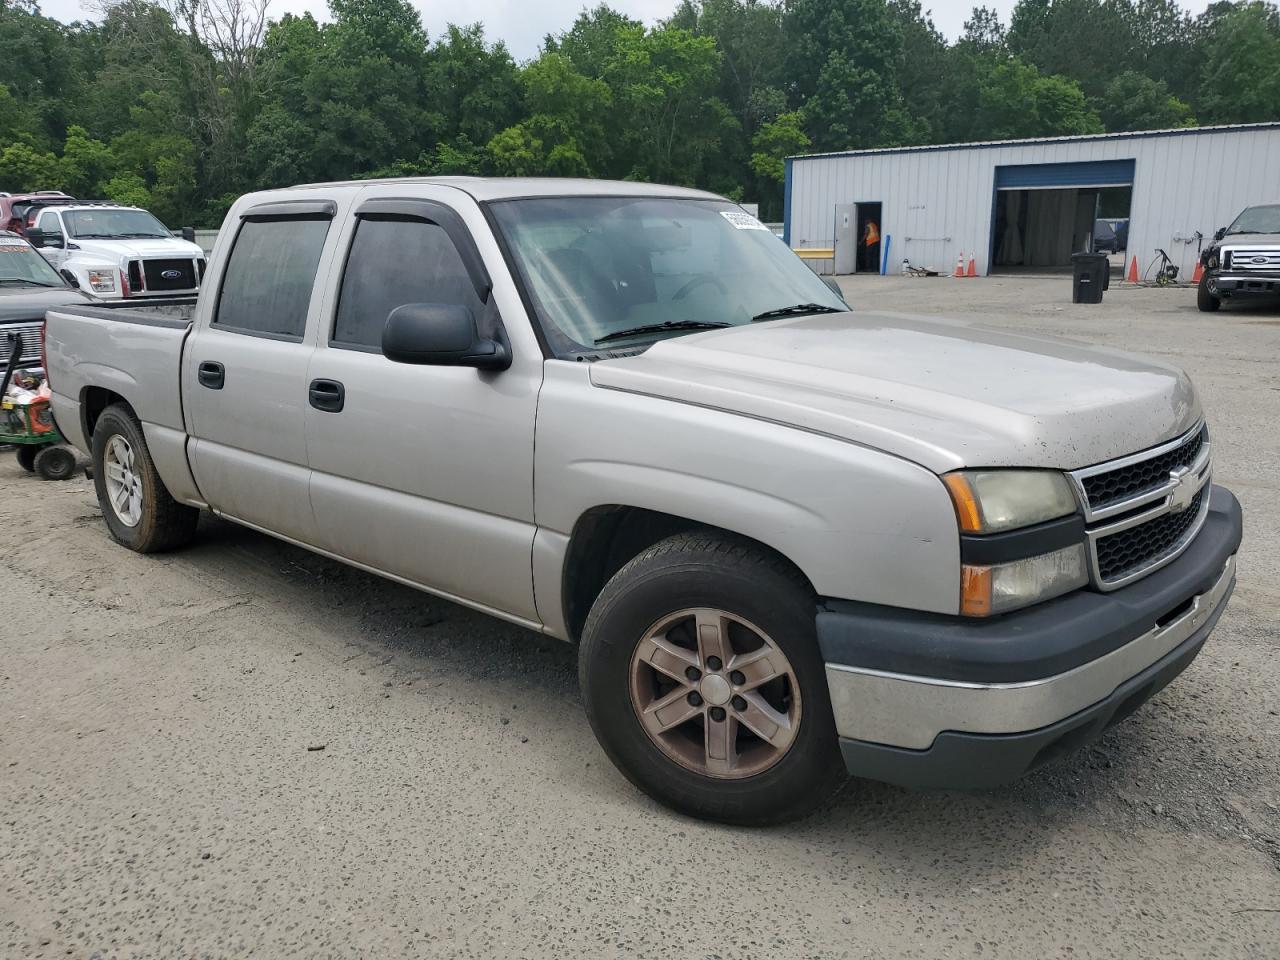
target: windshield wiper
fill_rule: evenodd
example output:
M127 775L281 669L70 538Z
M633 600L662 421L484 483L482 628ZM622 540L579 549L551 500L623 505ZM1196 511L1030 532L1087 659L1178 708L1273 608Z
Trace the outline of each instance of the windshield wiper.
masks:
M0 277L0 283L17 283L42 287L55 287L59 285L25 278L9 277Z
M762 312L752 317L753 322L793 315L846 312L840 309L821 304L810 302L783 307Z
M731 325L727 323L687 320L679 320L638 326L611 333L596 339L593 343L600 344L612 341L645 334L677 330L688 330L722 328Z

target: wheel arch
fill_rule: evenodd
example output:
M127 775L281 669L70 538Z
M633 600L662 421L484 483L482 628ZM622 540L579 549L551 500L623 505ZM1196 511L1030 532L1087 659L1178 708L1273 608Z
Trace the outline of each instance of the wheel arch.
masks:
M696 530L714 533L748 544L779 559L792 569L810 591L816 593L812 580L794 560L778 549L754 537L710 523L653 509L624 504L605 504L595 506L582 513L574 524L564 556L561 580L561 604L569 641L578 643L589 611L606 584L626 563L656 543L669 537Z
M133 407L125 397L114 391L104 387L91 385L83 388L80 398L81 427L86 441L91 443L94 430L101 415L110 406L117 403L125 405L136 418L136 413Z

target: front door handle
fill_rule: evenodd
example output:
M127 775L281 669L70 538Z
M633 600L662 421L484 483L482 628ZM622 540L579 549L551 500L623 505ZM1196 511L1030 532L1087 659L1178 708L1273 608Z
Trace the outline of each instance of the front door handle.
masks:
M223 388L225 381L225 370L221 363L213 361L202 361L198 367L198 381L202 386L212 389L219 390Z
M345 389L342 383L333 380L323 379L314 379L309 386L309 401L311 406L321 411L337 413L343 410L345 398Z

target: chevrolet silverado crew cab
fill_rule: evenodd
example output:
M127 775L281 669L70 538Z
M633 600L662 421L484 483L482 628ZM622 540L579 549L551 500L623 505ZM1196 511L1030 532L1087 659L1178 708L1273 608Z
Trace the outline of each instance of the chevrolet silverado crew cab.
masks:
M110 535L137 552L171 549L192 540L202 510L577 645L586 714L608 757L640 788L682 812L756 824L803 814L852 774L909 785L984 786L1007 782L1119 722L1192 662L1233 590L1242 514L1233 494L1211 483L1213 445L1199 398L1184 372L1137 356L932 318L854 312L756 219L722 197L685 188L571 180L440 178L317 185L246 195L228 212L193 317L95 306L50 311L46 348L56 419L66 437L92 455L98 496Z
M1280 299L1280 202L1247 207L1229 226L1218 231L1210 245L1200 254L1203 270L1197 292L1197 305L1202 312L1217 311L1224 300L1259 298Z
M203 250L194 242L194 230L185 227L180 240L146 210L112 204L70 202L62 206L46 204L40 208L33 225L27 229L27 237L63 276L97 299L188 296L196 294L206 263Z

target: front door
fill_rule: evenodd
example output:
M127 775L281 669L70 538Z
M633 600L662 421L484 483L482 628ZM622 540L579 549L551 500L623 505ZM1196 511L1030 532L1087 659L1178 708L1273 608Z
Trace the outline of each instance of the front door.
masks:
M61 268L68 258L67 239L63 231L59 215L53 211L47 211L38 218L36 226L44 235L44 244L41 248L41 252L49 263L57 269Z
M421 586L526 620L536 620L532 588L534 418L543 360L540 352L513 344L511 368L496 372L392 362L381 355L381 334L390 311L408 302L465 305L488 333L499 329L498 301L471 231L488 231L472 203L472 226L446 200L463 195L449 188L434 188L414 199L379 198L388 189L374 187L364 194L341 242L346 262L331 304L322 309L320 333L307 378L321 392L305 414L311 477L311 499L324 548L344 558ZM520 309L510 279L503 278L508 307ZM500 262L491 237L485 237L493 262Z
M211 507L224 515L310 545L317 541L317 530L308 497L309 470L305 437L308 365L315 345L307 338L307 320L322 254L331 225L333 203L290 203L282 215L279 204L250 209L239 225L210 313L203 313L184 350L182 391L191 436L190 459L199 490Z

